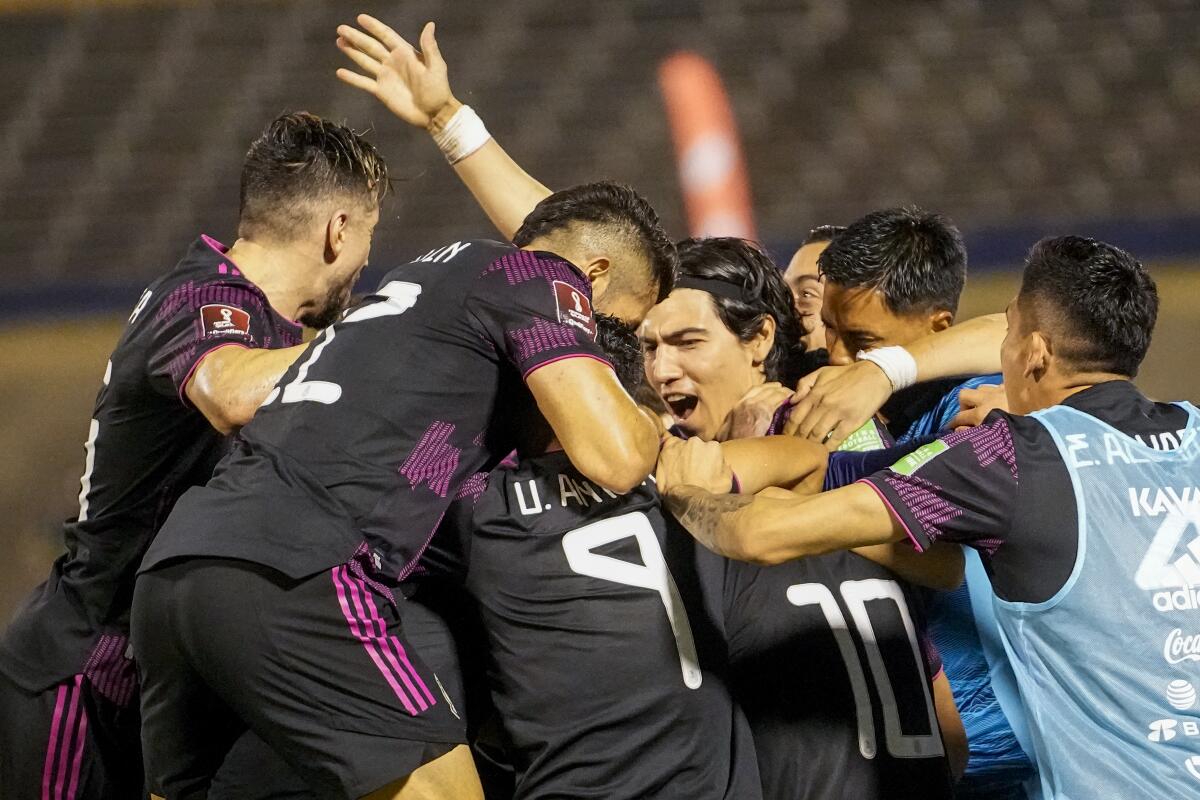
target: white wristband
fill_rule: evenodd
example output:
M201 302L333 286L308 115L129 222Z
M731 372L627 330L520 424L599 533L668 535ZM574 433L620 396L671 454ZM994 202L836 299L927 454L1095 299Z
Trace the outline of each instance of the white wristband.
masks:
M449 163L453 165L480 149L491 137L481 119L470 106L462 105L440 131L432 134L434 141Z
M914 358L903 346L890 346L866 351L859 351L856 355L856 361L869 361L880 367L892 385L893 393L909 387L917 382L917 365Z

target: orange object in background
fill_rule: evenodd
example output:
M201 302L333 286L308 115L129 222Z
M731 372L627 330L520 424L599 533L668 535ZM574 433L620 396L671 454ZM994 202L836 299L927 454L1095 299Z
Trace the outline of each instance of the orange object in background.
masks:
M666 59L659 67L659 82L669 118L691 236L734 236L755 239L755 233L748 178L733 113L719 75L708 61L695 53L681 52Z

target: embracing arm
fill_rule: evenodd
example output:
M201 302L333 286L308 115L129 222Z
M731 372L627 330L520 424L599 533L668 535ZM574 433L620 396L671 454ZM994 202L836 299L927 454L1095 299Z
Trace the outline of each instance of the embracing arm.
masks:
M555 437L574 465L584 476L612 492L625 493L641 483L654 468L659 449L659 437L655 424L634 402L624 390L610 366L593 358L565 358L542 366L527 376L526 382L536 401L539 409L554 431Z
M899 541L905 534L876 492L864 485L854 485L814 495L785 498L777 496L716 495L693 486L677 486L670 489L665 498L668 507L684 527L710 550L733 559L768 565L777 564L798 558L861 546Z
M952 591L960 586L964 577L965 563L961 545L945 542L935 542L920 553L907 541L897 541L891 543L853 548L853 552L890 570L910 583L941 591Z
M447 66L436 41L434 23L428 23L421 32L419 52L391 28L373 17L363 14L356 19L362 30L346 25L338 27L338 46L365 74L339 68L337 75L341 80L376 97L399 118L438 137L463 104L454 97L449 83ZM502 235L510 241L530 211L551 191L523 170L491 137L480 147L453 164L455 171Z
M187 382L184 391L191 404L204 415L216 430L226 435L248 423L258 408L290 366L308 346L298 345L289 348L267 349L227 346L212 350L199 361Z
M860 361L847 366L825 367L802 379L797 388L793 410L785 429L787 433L818 441L824 441L831 450L874 415L892 395L892 386L882 369L870 361ZM983 374L998 371L1001 344L1008 328L1004 314L992 314L979 317L924 337L904 346L917 364L917 381L923 382L963 375Z
M771 436L724 441L720 445L722 455L736 476L742 493L755 494L769 487L775 487L812 493L820 490L828 460L828 452L815 443L789 436ZM687 483L685 475L679 483Z

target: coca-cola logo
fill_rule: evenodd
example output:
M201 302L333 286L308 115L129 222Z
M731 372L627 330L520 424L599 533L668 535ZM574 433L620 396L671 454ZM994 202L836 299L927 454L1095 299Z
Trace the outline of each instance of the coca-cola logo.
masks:
M1163 650L1164 657L1168 663L1175 665L1189 660L1194 661L1200 661L1200 634L1184 635L1181 629L1177 628L1171 631L1166 640Z

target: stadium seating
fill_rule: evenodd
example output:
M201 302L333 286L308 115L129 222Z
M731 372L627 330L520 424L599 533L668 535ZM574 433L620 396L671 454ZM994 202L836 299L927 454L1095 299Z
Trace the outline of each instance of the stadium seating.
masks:
M874 206L918 201L948 212L966 229L1037 219L1055 221L1200 214L1200 62L1196 51L1200 6L1174 0L953 0L887 4L857 0L804 4L778 0L640 0L624 3L566 0L363 2L222 2L0 16L0 287L142 281L164 270L198 230L229 237L235 220L239 160L247 143L274 113L302 108L371 128L399 179L373 262L382 265L466 232L489 230L427 142L332 76L342 58L332 46L335 26L358 4L414 34L425 19L435 19L455 85L516 157L552 186L605 176L634 183L655 202L674 231L683 233L670 144L655 85L655 64L673 49L687 47L711 57L725 77L743 131L761 235L771 241L791 240L814 223L843 222Z

